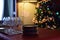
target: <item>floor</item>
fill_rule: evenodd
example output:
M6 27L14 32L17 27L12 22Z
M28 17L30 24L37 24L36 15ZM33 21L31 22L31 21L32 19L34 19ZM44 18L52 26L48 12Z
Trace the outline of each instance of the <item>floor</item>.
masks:
M7 36L13 40L60 40L60 30L55 30L57 29L52 30L43 28L39 28L39 34L38 35L34 35L33 37L33 35L29 36L24 36L21 34L9 36Z

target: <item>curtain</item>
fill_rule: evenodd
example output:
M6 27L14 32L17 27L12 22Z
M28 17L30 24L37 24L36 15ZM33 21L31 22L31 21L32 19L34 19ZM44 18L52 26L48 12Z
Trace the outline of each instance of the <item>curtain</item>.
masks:
M13 0L8 0L8 5L9 13L10 17L13 17Z
M13 15L15 11L15 0L4 0L4 15L2 16L7 17L13 17Z
M8 17L9 15L8 3L8 0L4 0L4 13L3 17Z

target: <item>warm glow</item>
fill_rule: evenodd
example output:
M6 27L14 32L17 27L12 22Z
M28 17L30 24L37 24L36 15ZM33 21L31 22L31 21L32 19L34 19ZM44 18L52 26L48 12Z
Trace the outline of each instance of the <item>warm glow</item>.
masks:
M39 5L38 2L36 7L39 8Z
M37 0L24 0L21 2L37 2Z
M18 5L18 15L21 19L24 25L25 24L33 24L32 20L34 16L34 14L36 10L35 11L36 5L36 4L28 2L19 2Z
M47 2L49 0L41 0Z

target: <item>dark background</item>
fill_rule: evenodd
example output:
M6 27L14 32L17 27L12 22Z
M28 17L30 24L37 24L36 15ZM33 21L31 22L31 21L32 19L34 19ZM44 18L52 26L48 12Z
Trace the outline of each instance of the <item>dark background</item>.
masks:
M55 3L55 7L54 8L55 10L60 12L60 0L52 0L53 3Z
M60 0L52 0L50 1L54 4L53 11L56 11L54 12L59 11L60 13ZM36 1L40 1L42 0L38 0ZM51 3L51 5L52 5L52 4Z

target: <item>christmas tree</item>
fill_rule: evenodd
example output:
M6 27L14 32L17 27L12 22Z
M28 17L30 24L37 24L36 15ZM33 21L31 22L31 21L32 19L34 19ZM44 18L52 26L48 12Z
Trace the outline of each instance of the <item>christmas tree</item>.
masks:
M35 12L35 20L36 20L38 21L34 24L36 24L40 27L45 27L43 28L47 27L52 29L55 28L56 28L55 23L54 17L53 14L54 16L52 9L53 11L53 8L54 4L52 7L53 2L52 4L52 1L41 1L37 4L39 4L39 7L36 8L37 12L36 14Z

